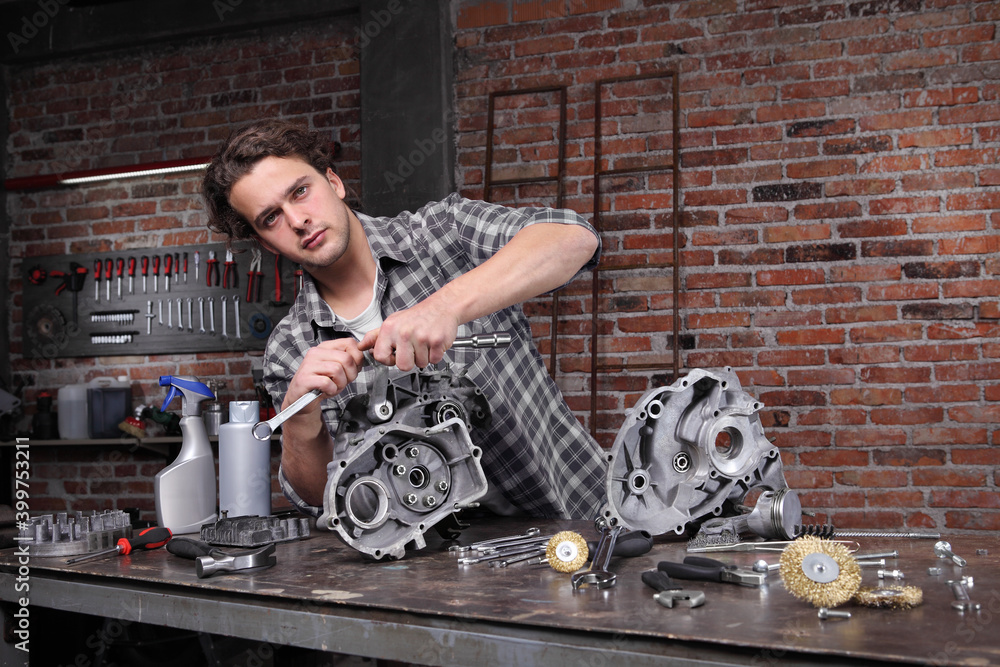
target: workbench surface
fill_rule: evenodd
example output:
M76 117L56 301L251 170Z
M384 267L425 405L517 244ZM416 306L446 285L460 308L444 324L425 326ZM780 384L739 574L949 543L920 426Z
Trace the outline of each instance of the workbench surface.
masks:
M263 571L197 579L193 562L171 555L164 549L66 566L64 558L30 558L30 604L70 611L351 654L440 665L535 664L836 664L886 663L1000 665L1000 540L997 536L951 537L953 551L969 560L964 569L934 556L932 539L858 539L862 553L897 549L900 557L888 567L904 571L906 584L922 587L924 604L909 610L868 609L848 603L853 618L818 620L816 608L789 595L773 572L767 585L757 588L709 582L681 582L685 589L704 591L706 604L696 608L659 606L639 575L663 560L681 561L686 554L684 540L658 536L651 552L636 558L611 560L618 584L603 590L590 586L573 591L568 576L541 565L490 568L487 564L459 566L447 542L428 532L428 547L397 561L368 562L330 533L314 530L310 539L276 545L277 566ZM574 529L590 541L598 538L591 522L489 519L467 529L457 543L519 533L535 525L545 534ZM972 600L981 604L979 613L963 613L952 609L953 594L946 580L973 576ZM11 550L0 552L0 599L11 603L25 594L13 592L18 560ZM776 564L779 554L725 553L699 554L748 567L760 557ZM864 568L864 586L878 584L875 568ZM942 575L928 575L928 567L942 567Z

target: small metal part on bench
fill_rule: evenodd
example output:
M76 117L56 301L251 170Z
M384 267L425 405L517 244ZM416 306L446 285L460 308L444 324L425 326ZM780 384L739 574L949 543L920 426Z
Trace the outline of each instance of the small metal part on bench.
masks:
M951 550L951 546L949 542L942 540L934 544L934 553L938 558L950 560L959 567L965 567L967 564L967 560L955 554Z
M33 517L21 528L16 539L21 546L26 546L30 555L41 557L62 557L93 553L114 547L120 538L132 538L131 520L127 513L117 510L109 510L99 513L92 511L88 514L78 511L74 513L63 512Z
M201 539L213 545L252 548L259 547L267 544L305 539L310 536L309 518L294 516L289 517L269 516L265 517L255 516L231 517L224 517L212 524L206 524L201 527Z

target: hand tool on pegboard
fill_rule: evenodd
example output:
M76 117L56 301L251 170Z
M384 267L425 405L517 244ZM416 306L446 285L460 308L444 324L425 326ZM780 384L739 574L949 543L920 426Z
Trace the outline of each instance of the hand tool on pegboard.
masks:
M116 263L116 272L117 284L116 288L117 292L117 296L119 300L123 299L122 286L124 267L124 258L118 257Z
M152 281L154 293L158 293L158 283L160 263L160 259L159 255L154 255L152 260L153 268L152 272L153 276Z
M132 255L128 260L128 275L129 279L128 286L128 292L130 295L134 294L134 279L136 267L136 258Z
M206 286L212 287L213 285L218 286L220 282L218 262L215 251L209 251L206 266Z
M109 257L105 261L105 273L104 275L106 291L106 301L110 302L111 298L111 288L113 265L113 259Z
M195 281L196 283L199 279L200 252L200 251L194 251L194 263Z
M28 272L28 281L33 285L39 286L45 283L48 276L48 272L40 266L34 265ZM99 268L98 273L99 275Z
M248 276L248 281L246 297L246 302L256 302L260 300L260 290L264 275L261 269L261 253L259 249L254 247L252 251L252 258L247 276Z
M183 261L184 283L187 284L188 280L188 254L186 251L183 255Z
M73 261L70 266L70 272L66 273L61 271L52 271L51 276L63 279L54 292L58 295L65 289L69 289L72 295L72 321L74 325L78 324L78 294L82 289L89 271L83 266Z
M164 262L164 284L166 293L171 291L170 282L170 278L173 266L173 255L167 252Z
M222 285L225 289L237 287L237 277L236 264L233 260L233 255L232 251L227 249L224 265Z
M136 550L150 550L158 548L168 543L172 536L171 530L164 527L151 527L143 530L132 538L119 538L117 546L80 557L68 560L66 564L73 564L87 561L110 555L127 555Z
M303 271L301 266L297 266L294 272L293 300L297 299L297 296L303 287L304 275Z
M274 274L275 284L274 299L270 305L274 307L281 307L289 305L282 298L281 260L280 254L274 254Z
M94 297L95 304L100 302L100 283L101 279L102 263L100 259L95 259L94 262L95 295Z
M149 267L149 260L148 256L143 255L141 258L141 271L143 287L143 294L147 294L147 278Z

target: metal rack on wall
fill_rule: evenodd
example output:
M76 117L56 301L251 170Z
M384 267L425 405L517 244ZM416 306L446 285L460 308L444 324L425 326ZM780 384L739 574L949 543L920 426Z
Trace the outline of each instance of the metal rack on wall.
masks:
M24 355L30 358L46 358L199 352L262 350L273 327L286 315L296 291L297 268L265 251L260 252L260 266L254 266L254 284L251 290L249 272L255 255L249 251L234 253L228 266L225 244L200 245L40 257L23 263ZM169 279L166 274L168 258L171 266ZM196 251L200 261L195 265Z
M633 263L599 266L593 271L592 294L591 365L590 381L591 393L590 429L593 436L597 434L597 391L599 371L624 370L670 370L673 376L668 382L673 382L680 374L679 334L680 324L679 302L680 282L679 228L680 172L679 84L677 71L668 70L640 75L600 79L595 82L595 129L594 152L593 225L601 233L601 181L603 177L658 171L670 171L672 176L672 258L670 262L637 264ZM603 365L598 362L600 276L608 272L638 270L636 269L672 269L672 357L670 367L663 364L633 364ZM603 148L602 143L602 89L609 85L666 78L671 80L672 114L671 156L669 161L655 164L644 164L608 169L602 167Z
M517 186L535 183L554 183L556 187L556 207L560 208L564 205L566 140L567 98L567 90L565 86L552 86L510 91L490 92L488 100L487 133L486 140L486 164L484 176L484 201L492 202L494 187ZM559 116L557 174L553 176L525 177L493 180L493 147L495 131L495 107L497 98L548 93L559 93ZM559 302L559 290L554 290L551 297L550 365L549 370L551 377L555 378L557 371L557 350Z

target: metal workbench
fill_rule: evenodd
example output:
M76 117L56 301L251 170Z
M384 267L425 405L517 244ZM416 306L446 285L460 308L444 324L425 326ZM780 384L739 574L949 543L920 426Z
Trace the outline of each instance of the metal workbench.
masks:
M874 664L883 663L1000 665L1000 537L951 537L953 550L969 560L964 569L934 557L932 539L860 539L862 551L899 549L895 567L906 573L905 583L923 588L924 604L910 610L882 610L846 605L853 618L819 621L816 610L787 593L775 572L763 588L751 588L719 583L687 582L684 587L704 591L707 600L703 607L666 609L653 601L653 591L640 582L640 573L663 560L682 560L685 542L661 536L647 556L611 561L619 582L605 591L590 586L574 592L567 576L542 565L491 568L483 564L459 567L446 542L428 533L428 547L399 561L368 562L329 533L315 531L310 539L277 545L277 566L261 572L197 579L193 563L160 550L67 566L61 558L30 559L30 605L341 653L433 665L545 665ZM489 520L468 528L458 542L521 532L528 525L538 526L546 534L569 528L594 541L597 536L590 522ZM19 562L10 549L0 553L0 600L15 604L23 594L13 590ZM973 576L972 599L983 606L977 614L952 609L953 594L945 580ZM725 553L713 557L748 566L761 554ZM877 584L875 569L864 569L865 584ZM940 576L927 573L931 566L942 567ZM777 563L778 553L763 557Z

